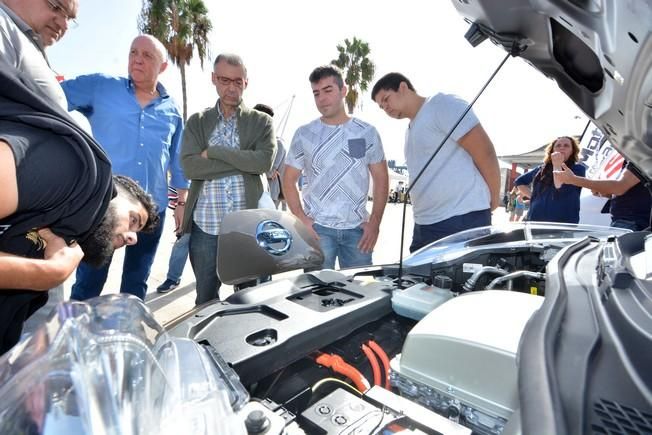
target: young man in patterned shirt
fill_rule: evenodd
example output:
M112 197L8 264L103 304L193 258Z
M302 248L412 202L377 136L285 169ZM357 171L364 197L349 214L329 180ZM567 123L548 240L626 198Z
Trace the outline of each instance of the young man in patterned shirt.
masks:
M347 91L341 71L332 65L317 67L309 76L316 107L323 116L297 129L288 152L283 180L285 198L292 213L300 219L313 233L320 243L325 258L322 268L334 269L336 257L341 268L360 266L372 264L372 252L378 236L380 224L388 195L388 172L381 140L376 129L364 121L347 115L345 108L345 98ZM303 170L308 185L303 189L303 206L299 197L297 182ZM366 208L369 189L369 174L373 182L373 207L370 215Z

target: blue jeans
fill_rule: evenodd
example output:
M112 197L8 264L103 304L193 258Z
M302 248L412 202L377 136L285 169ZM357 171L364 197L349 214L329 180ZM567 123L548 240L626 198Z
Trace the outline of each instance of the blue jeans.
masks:
M189 246L190 234L185 233L181 235L176 241L173 246L169 261L167 276L167 279L179 283L189 254Z
M165 211L159 215L160 222L152 233L138 233L138 240L136 244L125 248L125 252L120 293L126 293L134 295L144 300L147 290L147 282L162 232L165 218ZM100 295L107 278L111 260L107 264L99 268L92 267L83 262L78 266L76 274L76 281L72 288L71 299L80 300L86 300Z
M217 274L217 258L218 236L206 233L193 222L190 235L189 246L189 252L190 260L196 279L196 297L195 304L199 305L215 299L219 299L219 290L221 283Z
M414 252L422 247L442 238L464 230L491 225L491 211L487 209L485 210L475 211L461 215L452 217L442 221L431 224L425 225L414 224L412 243L409 248L410 252Z
M315 224L314 223L313 228L320 237L319 243L324 255L324 261L321 268L328 269L335 269L335 259L338 258L340 268L343 268L372 265L372 253L362 253L357 246L363 234L362 227L350 229L335 229Z
M642 231L649 226L647 222L636 221L627 219L617 218L612 218L611 224L610 226L612 227L628 229L634 231Z

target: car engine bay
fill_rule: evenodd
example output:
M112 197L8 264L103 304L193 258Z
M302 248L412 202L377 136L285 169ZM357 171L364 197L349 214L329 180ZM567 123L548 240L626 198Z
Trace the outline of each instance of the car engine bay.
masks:
M446 246L446 261L418 263L419 252L405 261L402 289L397 287L396 265L383 266L338 272L330 270L305 273L293 278L272 281L236 293L223 302L212 304L169 326L171 335L189 338L220 355L239 378L249 397L265 406L267 413L289 419L306 433L370 433L386 426L430 433L504 434L518 408L518 348L525 326L544 301L547 263L573 241L564 230L553 226L546 231L531 223L523 223L507 231L482 230L471 232L456 255L451 243ZM414 416L399 424L393 422L405 417L405 399L416 409ZM603 228L601 233L590 227L592 240L602 244L598 235L624 231ZM577 226L569 226L575 239L582 233ZM533 233L547 242L527 242Z

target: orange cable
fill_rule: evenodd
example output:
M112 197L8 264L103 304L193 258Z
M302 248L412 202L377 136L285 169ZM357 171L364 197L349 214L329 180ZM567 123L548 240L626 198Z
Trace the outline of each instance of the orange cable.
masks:
M369 383L365 377L354 367L345 362L339 355L331 354L330 355L322 353L314 360L319 364L332 369L332 370L345 376L351 380L359 391L363 392L367 391L370 387Z
M367 344L368 344L370 348L374 351L379 358L383 364L385 371L385 388L389 390L391 387L389 379L390 363L389 358L386 353L382 348L382 347L372 340L369 340Z
M373 379L374 385L381 385L381 381L380 366L375 354L369 347L364 344L363 343L361 347L363 352L366 356L371 366L373 374Z

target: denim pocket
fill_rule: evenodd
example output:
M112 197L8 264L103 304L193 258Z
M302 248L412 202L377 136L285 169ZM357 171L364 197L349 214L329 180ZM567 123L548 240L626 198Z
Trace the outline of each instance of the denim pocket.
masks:
M348 142L349 155L354 158L360 159L364 157L366 152L366 142L364 138L357 138L353 139L349 139Z

